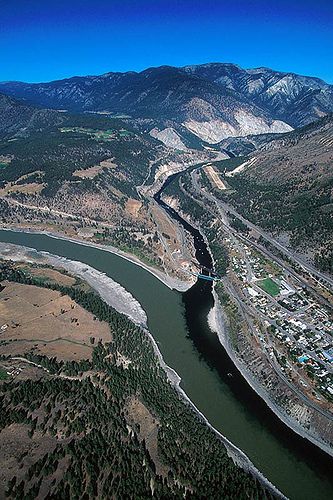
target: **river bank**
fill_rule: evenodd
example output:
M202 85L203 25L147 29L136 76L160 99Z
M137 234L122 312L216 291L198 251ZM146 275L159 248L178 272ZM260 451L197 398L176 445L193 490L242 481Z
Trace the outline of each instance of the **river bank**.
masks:
M284 424L288 426L292 431L296 433L301 437L308 440L333 458L333 449L311 434L294 419L290 417L284 412L281 409L247 368L235 353L227 337L227 327L225 315L221 304L215 290L213 290L214 306L209 313L208 320L209 325L212 331L216 333L220 342L235 366L249 385Z
M45 235L55 239L59 239L109 252L119 256L141 267L153 275L169 288L181 292L185 292L194 285L195 279L189 275L188 281L184 281L177 278L172 277L160 270L148 265L135 256L116 247L109 245L104 245L78 238L74 238L60 233L28 227L10 226L3 225L1 229L15 232Z
M166 373L169 381L173 387L177 390L180 396L191 408L203 422L211 428L221 441L226 448L228 455L237 465L253 475L275 495L280 498L286 498L254 465L242 450L239 449L220 432L212 426L204 415L195 405L190 399L180 385L181 379L177 372L165 363L156 341L151 333L143 323L142 319L144 314L145 322L147 317L140 304L121 285L97 270L86 264L50 254L49 252L37 251L32 248L6 243L0 243L0 253L3 258L22 262L36 262L47 264L65 269L72 274L84 279L103 299L108 304L124 314L124 307L136 311L136 322L141 321L140 325L150 339L153 345L155 354L161 366ZM126 315L131 318L128 310Z
M294 500L320 500L330 497L332 492L331 463L326 454L306 440L301 438L282 423L248 384L236 368L217 337L208 327L207 316L213 305L210 282L200 280L184 294L172 290L140 266L109 252L39 234L0 231L0 241L33 248L82 262L100 271L119 283L135 297L147 313L149 330L153 336L166 364L174 369L174 382L178 382L189 398L214 427L244 453L264 476L288 497ZM230 379L229 372L235 374Z
M0 254L3 259L31 263L42 263L54 267L63 269L87 282L108 304L122 314L126 315L131 321L140 326L147 327L147 316L140 303L123 287L105 274L96 270L89 265L45 252L38 252L31 248L0 242Z

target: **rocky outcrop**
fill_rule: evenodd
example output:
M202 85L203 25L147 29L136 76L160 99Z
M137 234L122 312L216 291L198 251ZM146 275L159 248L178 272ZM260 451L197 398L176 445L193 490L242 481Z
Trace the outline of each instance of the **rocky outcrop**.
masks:
M156 127L150 131L150 135L155 138L162 142L165 146L180 150L181 151L186 151L189 149L185 145L176 131L173 128L169 127L159 131Z

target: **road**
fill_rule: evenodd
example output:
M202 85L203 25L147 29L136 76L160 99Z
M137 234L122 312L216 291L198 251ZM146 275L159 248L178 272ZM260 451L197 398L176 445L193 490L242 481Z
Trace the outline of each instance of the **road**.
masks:
M234 232L233 228L230 227L226 213L229 212L244 224L251 230L256 231L260 236L286 255L308 273L329 284L329 291L333 291L333 279L320 271L310 264L295 256L292 251L291 251L256 225L247 220L232 207L224 202L216 198L211 194L201 188L198 183L196 172L201 168L201 166L191 172L192 184L196 192L212 202L217 208L220 216L220 220L227 229ZM250 240L243 235L241 236L237 233L240 237L252 245L255 244L261 252L264 252L270 256L273 260L277 261L294 274L296 273L291 267L266 249ZM304 283L308 286L307 282Z
M281 251L305 271L310 274L311 279L314 276L324 281L331 286L333 286L333 280L310 265L295 257L291 251L278 242L272 237L266 234L263 230L240 215L236 210L220 200L202 188L198 182L198 171L204 166L199 166L191 172L192 185L199 199L193 196L183 189L185 193L211 213L215 218L218 213L218 218L231 238L239 240L251 247L253 247L272 261L278 263L285 273L289 273L292 276L300 283L312 291L319 300L327 306L332 307L331 303L321 296L316 289L309 284L308 281L298 274L291 266L264 247L231 227L226 212L230 212L233 216L237 218L251 230L254 230L274 247ZM332 414L319 406L314 402L296 386L289 380L276 359L270 356L270 364L279 377L301 400L327 418L332 419ZM240 297L229 280L226 277L224 284L229 293L236 301L242 313L242 318L261 316L263 320L270 320L270 318L260 314L244 297ZM245 259L247 275L250 283L253 275L251 267L247 261L246 255L241 251ZM276 347L268 337L265 344L271 351ZM252 321L245 321L253 334L257 337ZM210 206L202 201L202 196L210 202ZM312 358L318 360L316 354ZM271 302L276 302L273 298ZM267 357L270 352L266 352ZM212 205L216 208L212 209Z

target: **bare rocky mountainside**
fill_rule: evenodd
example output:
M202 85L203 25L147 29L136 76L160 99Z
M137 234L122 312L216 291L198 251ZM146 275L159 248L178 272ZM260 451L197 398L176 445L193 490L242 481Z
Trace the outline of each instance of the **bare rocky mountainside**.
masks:
M234 189L225 194L247 217L270 231L274 231L326 271L332 271L332 220L331 216L332 160L332 131L333 87L316 78L278 72L265 68L246 70L232 64L207 64L180 68L164 66L139 72L110 73L100 76L75 77L64 80L38 84L4 82L0 86L0 133L0 198L3 222L32 224L78 235L108 242L162 267L179 267L180 261L172 264L175 249L182 248L180 259L191 260L183 236L149 197L151 193L148 187L173 173L200 162L219 160L229 156L250 156L245 170L228 178L227 184Z
M286 132L294 128L305 125L326 114L333 111L333 87L316 78L302 76L291 73L283 73L264 68L246 70L232 64L215 63L181 68L165 66L145 70L141 72L109 73L99 76L76 77L47 83L33 84L18 82L6 82L0 83L1 92L43 107L82 112L104 112L126 116L142 126L150 128L158 139L170 146L170 141L182 149L182 136L195 137L214 145L227 137L255 134Z
M332 111L333 97L333 86L326 83L322 79L294 74L281 72L266 68L243 69L233 64L226 64L215 63L193 66L183 68L189 73L219 84L232 91L238 93L270 114L275 118L286 122L294 128L307 124Z

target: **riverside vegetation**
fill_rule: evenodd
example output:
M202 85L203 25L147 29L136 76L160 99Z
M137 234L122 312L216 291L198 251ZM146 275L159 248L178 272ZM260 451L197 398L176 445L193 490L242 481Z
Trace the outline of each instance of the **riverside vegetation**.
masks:
M158 361L151 342L145 331L107 305L94 292L73 286L69 287L31 275L10 262L2 261L0 267L0 279L52 289L67 295L101 321L108 322L112 336L110 343L95 345L91 360L63 361L27 352L25 358L45 368L36 378L22 380L8 379L0 382L0 395L2 411L0 416L1 438L13 426L28 431L28 445L18 458L17 469L6 485L6 497L32 499L41 494L47 498L110 498L113 494L118 498L146 498L152 495L157 498L272 498L271 494L251 475L235 465L218 437L192 410L170 383ZM155 425L155 432L147 433L144 420L132 411L133 401L140 405ZM47 452L38 456L33 450L42 439L50 443ZM116 363L119 356L127 360L127 364Z
M177 162L185 165L211 157L216 157L216 153L195 150L181 152L167 148L147 133L142 133L134 128L132 124L116 118L90 115L74 115L45 110L45 123L40 123L39 111L0 95L0 222L7 225L21 226L63 234L74 237L85 238L98 243L111 244L124 251L135 255L147 264L163 269L168 266L174 274L178 271L169 255L164 252L165 246L159 233L173 233L174 246L181 247L181 237L173 227L165 231L168 222L161 211L156 211L138 189L151 174L153 178L159 168ZM17 130L10 127L1 130L1 115L5 123L12 112L14 124L25 128ZM5 101L5 108L1 109L1 101Z

